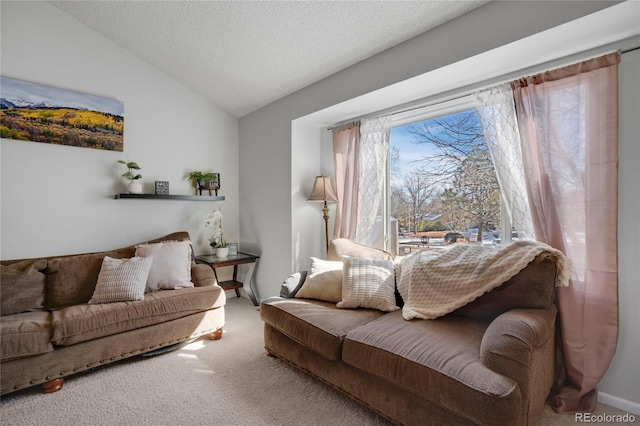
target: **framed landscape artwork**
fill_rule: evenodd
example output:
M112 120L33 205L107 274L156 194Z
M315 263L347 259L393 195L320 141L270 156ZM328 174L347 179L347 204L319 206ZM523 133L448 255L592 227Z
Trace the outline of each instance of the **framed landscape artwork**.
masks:
M106 150L123 151L124 103L120 101L23 81L0 76L0 132L2 138Z

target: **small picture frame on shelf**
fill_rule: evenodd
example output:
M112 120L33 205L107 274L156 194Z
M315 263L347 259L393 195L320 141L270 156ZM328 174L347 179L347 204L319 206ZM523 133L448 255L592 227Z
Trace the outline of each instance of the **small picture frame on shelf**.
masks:
M221 186L220 173L212 173L213 177L214 176L210 181L210 188L216 190L220 189Z
M228 255L232 256L236 256L238 253L238 244L236 243L227 243L227 245L229 249Z
M155 181L155 194L158 195L168 195L169 193L169 182L167 181Z

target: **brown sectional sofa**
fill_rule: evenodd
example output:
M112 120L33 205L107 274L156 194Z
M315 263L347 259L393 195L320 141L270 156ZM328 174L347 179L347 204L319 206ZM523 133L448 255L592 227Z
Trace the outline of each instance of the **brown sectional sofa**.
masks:
M553 383L556 308L553 297L556 278L556 264L544 255L540 255L519 273L501 286L452 313L434 320L404 320L401 311L387 312L371 309L339 309L335 303L294 297L305 279L306 272L293 274L282 286L281 296L263 301L261 311L264 327L265 348L270 355L276 356L337 389L397 424L417 425L534 425L538 421ZM329 259L342 255L384 258L387 254L345 244L330 248Z
M225 320L224 307L226 301L223 289L217 284L213 271L206 265L191 264L191 277L194 287L163 290L145 294L142 300L95 304L88 304L96 285L103 258L107 256L117 259L132 258L136 252L136 246L132 245L121 249L96 253L34 259L10 260L0 262L2 270L2 310L0 318L1 344L0 379L2 395L39 384L48 392L60 389L64 377L116 361L207 335L214 339L220 339ZM189 233L176 232L148 243L189 240Z

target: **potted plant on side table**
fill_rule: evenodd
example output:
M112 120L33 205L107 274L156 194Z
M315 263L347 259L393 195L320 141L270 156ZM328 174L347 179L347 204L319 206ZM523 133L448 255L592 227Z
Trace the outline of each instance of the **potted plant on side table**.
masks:
M214 250L217 257L224 258L228 256L229 249L227 245L226 240L224 240L222 226L222 220L223 216L219 208L218 210L213 210L208 216L205 222L205 226L213 226L213 231L211 236L209 239L210 245Z

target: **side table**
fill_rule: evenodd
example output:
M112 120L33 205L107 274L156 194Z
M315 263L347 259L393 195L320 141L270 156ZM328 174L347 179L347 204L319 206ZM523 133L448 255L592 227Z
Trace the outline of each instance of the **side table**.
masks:
M233 266L233 279L229 281L217 282L225 290L235 290L237 296L240 296L239 288L243 288L255 306L260 305L251 287L254 270L258 260L259 256L241 252L236 255L232 255L222 258L212 255L201 255L195 257L195 262L199 264L206 264L211 267L218 281L216 268L228 266ZM239 264L249 264L249 269L242 283L237 280L237 270Z

